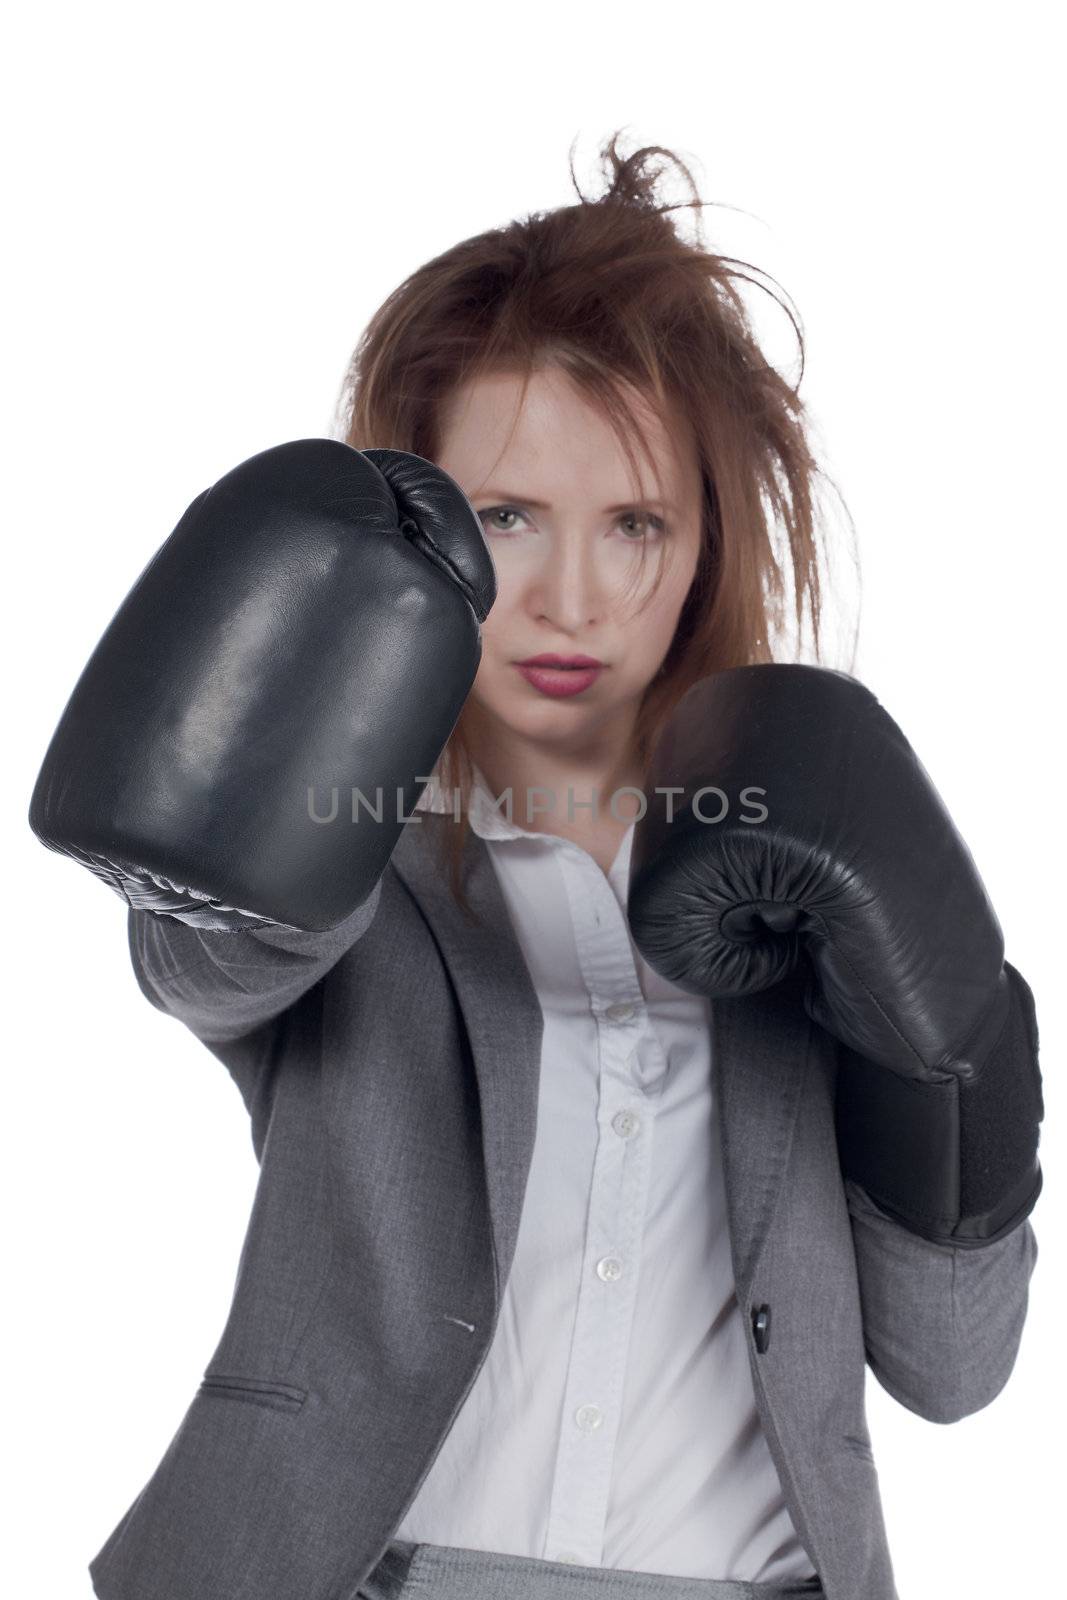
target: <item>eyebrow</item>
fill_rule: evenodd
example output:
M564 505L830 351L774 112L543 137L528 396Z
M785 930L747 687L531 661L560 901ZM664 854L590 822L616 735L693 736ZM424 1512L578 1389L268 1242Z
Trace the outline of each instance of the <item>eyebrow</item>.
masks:
M488 487L476 494L473 499L489 499L506 504L527 506L533 509L546 510L551 509L551 504L520 494L513 494L506 491ZM666 511L673 512L675 508L672 503L655 497L647 497L629 501L604 508L603 514L612 514L630 510L639 506L658 507Z

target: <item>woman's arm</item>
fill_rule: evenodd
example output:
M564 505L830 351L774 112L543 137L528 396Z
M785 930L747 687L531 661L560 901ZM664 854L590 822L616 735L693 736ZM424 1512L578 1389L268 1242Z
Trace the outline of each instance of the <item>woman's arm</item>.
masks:
M985 1407L999 1394L1013 1370L1027 1312L1029 1283L1039 1250L1029 1219L996 1241L977 1248L933 1243L894 1221L852 1180L844 1181L852 1225L868 1362L881 1386L905 1407L931 1422L952 1423Z
M131 962L141 989L153 1005L182 1022L208 1046L241 1037L277 1017L316 984L369 929L381 897L381 879L364 902L342 924L323 933L302 933L294 928L244 928L232 932L192 927L173 918L131 908L128 923Z
M275 1068L285 1052L288 1026L294 1019L292 1010L373 924L382 891L380 878L365 902L334 930L312 933L274 926L228 931L196 928L170 917L131 908L128 917L128 941L135 976L144 995L158 1009L186 1025L226 1067L239 1090L252 1120L253 1142L258 1158L269 1119Z
M137 981L152 1005L183 1022L203 1043L212 1044L236 1040L276 1018L317 983L370 927L380 901L380 879L365 902L338 926L325 932L303 932L278 926L228 931L200 929L155 913L131 909L128 918L129 949Z
M628 907L633 937L649 964L668 980L713 999L763 991L798 969L805 977L802 1007L842 1047L834 1113L841 1171L903 1228L938 1246L979 1250L1013 1234L1035 1205L1043 1183L1038 1151L1043 1108L1035 1000L1024 978L1005 958L1003 934L977 868L917 755L871 691L847 674L806 665L759 664L716 673L693 686L676 708L650 762L655 794L685 797L681 807L650 806L634 832ZM961 1263L959 1276L982 1275Z
M426 775L432 771L473 683L481 653L480 624L495 599L495 573L479 520L454 481L417 455L389 450L359 451L331 439L306 439L260 452L195 499L121 605L78 681L46 754L31 802L30 824L42 842L92 870L127 902L129 944L137 980L148 999L240 1066L243 1088L261 1075L249 1063L275 1049L279 1031L270 1026L302 999L369 927L377 909L382 875Z

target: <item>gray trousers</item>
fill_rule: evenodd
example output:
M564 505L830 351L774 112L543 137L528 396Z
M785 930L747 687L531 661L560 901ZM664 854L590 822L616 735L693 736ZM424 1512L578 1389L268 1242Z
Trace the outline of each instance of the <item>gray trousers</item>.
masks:
M393 1540L359 1590L360 1600L483 1600L631 1600L802 1600L823 1600L824 1591L817 1577L778 1584L692 1578L619 1569L599 1568L428 1543Z

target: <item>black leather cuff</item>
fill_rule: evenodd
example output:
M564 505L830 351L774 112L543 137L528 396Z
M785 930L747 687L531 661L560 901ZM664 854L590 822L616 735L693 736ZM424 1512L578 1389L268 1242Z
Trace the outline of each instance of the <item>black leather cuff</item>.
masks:
M835 1115L842 1176L858 1183L881 1208L904 1227L934 1242L966 1247L985 1246L1015 1229L1033 1209L1043 1185L1038 1156L1039 1126L1044 1114L1034 999L1027 983L1007 962L1000 980L1007 997L996 1038L979 1065L942 1080L907 1079L840 1046Z

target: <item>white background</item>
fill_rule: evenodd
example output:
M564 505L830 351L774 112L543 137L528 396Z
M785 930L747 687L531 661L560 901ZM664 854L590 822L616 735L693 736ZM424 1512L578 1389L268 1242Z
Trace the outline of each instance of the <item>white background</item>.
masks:
M971 846L1005 928L1008 953L1038 995L1046 1089L1045 1190L1033 1218L1041 1249L1021 1352L1011 1382L991 1407L948 1428L919 1420L868 1380L869 1412L901 1600L1028 1594L1062 1569L1063 1261L1061 818L1064 281L1058 65L1049 6L443 6L24 6L10 27L4 71L6 561L16 569L3 621L12 690L4 799L9 869L5 1011L5 1442L9 1468L3 1589L18 1598L90 1596L86 1564L150 1474L179 1421L223 1326L257 1172L244 1107L225 1071L199 1043L143 1001L127 962L122 905L98 881L34 841L24 819L36 770L68 692L117 604L192 497L240 459L284 439L331 432L343 366L366 319L404 274L456 241L519 213L570 202L568 147L588 191L598 142L617 126L693 161L713 243L772 272L798 303L809 347L803 391L859 530L865 592L858 670L905 728ZM752 301L776 353L790 359L787 324Z

